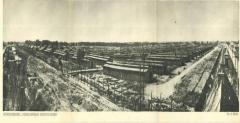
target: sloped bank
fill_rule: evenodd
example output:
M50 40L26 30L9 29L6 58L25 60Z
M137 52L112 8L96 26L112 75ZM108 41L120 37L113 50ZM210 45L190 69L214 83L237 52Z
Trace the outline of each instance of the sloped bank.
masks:
M41 60L37 58L30 56L28 60L27 72L32 74L36 73L34 74L42 79L41 81L32 83L30 81L28 84L26 93L29 97L29 102L28 100L30 106L29 110L41 110L62 111L103 111L110 110L115 111L123 109L121 108L96 93L92 92L88 87L82 86L79 82L68 77L64 76L58 71Z

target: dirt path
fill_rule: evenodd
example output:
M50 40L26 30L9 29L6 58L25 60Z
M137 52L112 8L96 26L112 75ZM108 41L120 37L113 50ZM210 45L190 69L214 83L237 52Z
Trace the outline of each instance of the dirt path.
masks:
M181 78L189 73L193 69L198 65L202 63L207 58L211 57L212 53L217 50L217 47L214 48L216 49L214 49L210 52L197 61L191 65L186 69L183 71L182 71L180 75L178 75L171 79L167 82L163 84L158 85L154 84L150 84L146 86L145 90L146 94L144 94L148 97L152 94L153 97L159 97L161 96L162 98L166 98L173 94L173 93L175 90L174 86L178 83L181 83Z

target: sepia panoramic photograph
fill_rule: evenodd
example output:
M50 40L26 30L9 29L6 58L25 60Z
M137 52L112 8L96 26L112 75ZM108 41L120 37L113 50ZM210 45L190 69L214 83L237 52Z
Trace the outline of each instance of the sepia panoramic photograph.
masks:
M97 112L101 111L150 112L239 112L239 12L238 1L171 1L149 0L36 0L3 0L3 80L3 111L43 111L66 112Z

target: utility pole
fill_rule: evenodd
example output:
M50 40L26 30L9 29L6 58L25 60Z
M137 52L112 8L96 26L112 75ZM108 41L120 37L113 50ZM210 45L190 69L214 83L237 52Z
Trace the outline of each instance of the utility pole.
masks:
M139 87L138 85L139 89L138 87L139 95L139 97L138 102L139 100L138 105L138 110L141 111L141 96L142 98L141 91L141 62L139 65ZM140 56L141 58L141 53Z

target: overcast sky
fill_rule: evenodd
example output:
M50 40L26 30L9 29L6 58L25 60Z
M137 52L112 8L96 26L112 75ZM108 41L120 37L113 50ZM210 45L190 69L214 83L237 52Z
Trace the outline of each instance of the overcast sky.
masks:
M200 1L196 2L178 1L172 1L168 2L164 1L144 0L63 0L4 0L4 40L9 41L14 40L19 41L41 39L39 40L47 39L51 40L70 41L126 41L182 41L203 40L207 41L212 40L238 40L239 29L238 4L237 2L225 2L221 1L209 2Z

